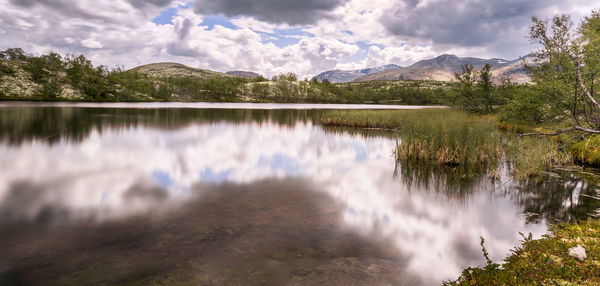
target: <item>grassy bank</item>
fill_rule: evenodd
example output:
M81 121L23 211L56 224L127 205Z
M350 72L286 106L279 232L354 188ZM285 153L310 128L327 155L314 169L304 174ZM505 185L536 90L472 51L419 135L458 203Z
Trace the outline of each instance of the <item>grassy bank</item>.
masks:
M502 266L488 261L488 265L480 268L469 268L463 271L462 275L455 281L446 282L445 285L600 285L600 231L600 221L590 219L574 224L562 224L554 227L551 235L547 235L538 240L533 240L529 237L524 238L523 245L513 251L511 255L506 258ZM587 251L587 259L581 262L568 255L568 249L580 245Z
M569 164L571 160L569 154L559 151L558 144L553 138L548 137L522 138L517 140L515 131L501 131L494 116L473 115L464 112L450 109L425 109L421 110L367 111L332 111L324 113L320 120L321 124L328 126L340 126L364 128L378 128L399 130L401 139L395 151L395 156L399 162L409 164L427 164L449 168L457 169L461 175L467 177L475 175L488 174L495 178L497 169L503 159L507 159L512 172L520 179L537 175L557 165Z

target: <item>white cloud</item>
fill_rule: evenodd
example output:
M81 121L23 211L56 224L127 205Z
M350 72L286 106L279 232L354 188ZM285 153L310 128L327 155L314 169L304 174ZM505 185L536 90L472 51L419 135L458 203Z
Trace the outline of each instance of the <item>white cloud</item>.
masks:
M104 46L101 43L92 39L87 39L80 41L80 42L83 47L86 47L92 49L100 49Z
M97 64L113 66L122 64L129 68L143 64L162 61L174 61L197 67L220 71L237 70L257 71L268 77L281 72L297 72L301 78L310 77L328 69L361 68L394 63L406 66L416 61L432 57L442 53L455 53L460 56L497 57L515 58L533 50L526 39L528 20L494 31L497 40L475 46L436 40L437 30L429 38L427 33L401 33L393 26L401 21L396 16L408 7L406 1L368 0L332 1L326 6L315 5L322 15L298 27L292 27L281 19L272 24L256 10L250 16L238 11L240 15L229 20L238 28L232 29L217 25L212 29L200 25L205 16L185 7L185 1L136 1L116 0L54 1L19 1L0 0L0 21L3 33L0 48L21 47L28 51L54 51L62 53L83 53ZM596 5L584 0L574 0L567 3L550 3L535 11L524 11L519 19L534 15L551 16L557 13L571 13L578 20ZM178 10L172 24L157 25L150 21L168 6ZM282 38L297 39L279 47L271 43L265 33ZM415 1L418 10L423 12L432 7L431 1ZM277 35L277 30L293 28L299 33L288 35ZM423 17L410 19L428 21L425 13ZM325 8L332 10L325 13ZM299 23L301 19L292 20Z

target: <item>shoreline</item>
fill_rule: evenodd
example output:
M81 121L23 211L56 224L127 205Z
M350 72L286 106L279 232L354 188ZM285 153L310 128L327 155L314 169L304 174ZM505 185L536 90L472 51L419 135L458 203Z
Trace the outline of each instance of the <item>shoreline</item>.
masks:
M0 101L0 108L9 107L68 107L91 108L125 108L148 109L179 108L212 109L246 109L269 110L334 110L338 109L349 110L407 110L430 109L448 109L448 106L405 105L367 104L349 104L293 103L250 103L228 102L63 102L45 101L41 102L33 101Z

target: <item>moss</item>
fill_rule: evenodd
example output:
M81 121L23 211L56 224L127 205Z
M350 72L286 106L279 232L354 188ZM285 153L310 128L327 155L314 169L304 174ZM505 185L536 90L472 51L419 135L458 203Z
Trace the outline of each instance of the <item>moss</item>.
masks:
M555 226L552 230L552 235L547 235L538 240L534 240L530 237L524 237L522 246L513 250L511 255L506 258L502 266L490 262L486 266L478 268L467 268L457 280L444 283L444 285L600 285L600 224L599 220L589 219L575 224L562 224ZM583 263L568 255L568 249L580 245L586 249L588 258Z
M590 136L583 140L575 143L570 146L570 152L573 158L578 162L585 165L596 166L600 166L600 135L594 135Z

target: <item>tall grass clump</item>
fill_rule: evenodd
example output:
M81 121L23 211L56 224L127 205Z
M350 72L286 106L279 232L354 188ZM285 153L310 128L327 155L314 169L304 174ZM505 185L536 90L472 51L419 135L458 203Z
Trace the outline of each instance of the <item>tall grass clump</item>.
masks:
M425 109L421 110L373 111L334 111L323 114L321 124L328 125L369 128L376 128L397 129L401 130L401 139L396 148L395 155L398 161L423 164L430 164L458 169L463 176L468 176L488 170L497 166L502 154L501 136L498 130L488 117L470 115L464 112L446 109Z
M367 128L391 129L400 131L400 140L394 153L398 161L403 164L408 163L412 166L433 166L440 170L452 171L453 176L468 178L474 175L488 174L492 177L499 177L500 165L507 163L512 174L520 180L541 175L556 166L569 165L573 163L572 155L577 160L591 164L600 161L597 149L589 146L600 146L600 136L592 137L571 146L571 154L560 150L561 138L556 137L527 137L517 138L517 134L525 130L537 130L530 126L516 124L509 128L499 125L492 115L485 116L469 114L461 111L449 109L423 109L421 110L404 110L382 111L378 110L354 111L330 111L322 114L320 121L322 125Z
M334 111L328 111L323 114L320 119L320 124L327 126L349 127L360 128L398 129L406 126L405 117L410 115L411 112L417 112L419 111L391 110L338 110Z
M462 176L469 176L485 172L490 168L496 168L502 155L501 135L487 117L473 116L457 111L447 110L440 112L432 113L428 111L421 114L415 114L407 118L407 122L411 127L406 129L400 142L397 147L396 154L397 159L402 162L419 162L448 167L456 168Z
M506 147L505 147L507 159L510 165L512 172L518 179L523 180L529 177L538 176L541 172L549 170L553 167L560 165L565 165L572 164L572 159L569 153L560 150L558 142L552 137L531 137L515 138L514 135L509 135L507 139Z

